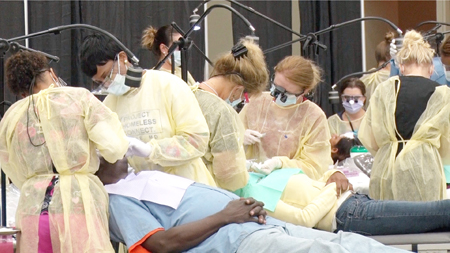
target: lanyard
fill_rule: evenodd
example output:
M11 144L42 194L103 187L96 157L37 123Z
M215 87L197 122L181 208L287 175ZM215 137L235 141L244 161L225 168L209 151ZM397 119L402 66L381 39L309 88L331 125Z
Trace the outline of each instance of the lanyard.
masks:
M353 126L349 117L347 113L345 111L344 113L347 118L351 128L352 132L355 132Z

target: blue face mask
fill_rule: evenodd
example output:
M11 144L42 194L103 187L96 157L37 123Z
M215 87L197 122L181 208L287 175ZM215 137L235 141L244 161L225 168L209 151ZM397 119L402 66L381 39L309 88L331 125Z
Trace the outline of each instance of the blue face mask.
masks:
M450 82L450 71L445 71L445 74L447 82Z
M231 102L230 99L231 96L234 90L234 88L230 93L229 97L224 101L234 108L239 104L242 102L242 99L243 89L238 99L235 100Z

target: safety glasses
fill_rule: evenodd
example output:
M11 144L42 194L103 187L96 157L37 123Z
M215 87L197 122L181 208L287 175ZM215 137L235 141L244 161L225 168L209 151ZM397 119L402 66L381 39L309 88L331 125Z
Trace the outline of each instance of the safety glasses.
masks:
M361 95L354 96L346 95L341 95L342 102L343 101L347 101L348 103L351 99L352 100L356 103L362 98L364 97Z
M96 80L92 80L94 85L97 89L100 88L107 87L112 82L112 78L115 62L115 60L113 64L113 65L109 73L104 79L102 82Z

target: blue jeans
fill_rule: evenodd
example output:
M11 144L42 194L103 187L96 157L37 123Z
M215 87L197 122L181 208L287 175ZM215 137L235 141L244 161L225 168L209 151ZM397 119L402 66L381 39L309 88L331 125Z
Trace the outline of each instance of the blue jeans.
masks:
M399 201L387 200L383 201L370 199L367 195L355 194L348 199L341 205L336 214L337 231L342 230L367 235L378 235L399 234L418 233L429 232L437 230L444 231L450 231L450 200L433 201L425 202Z

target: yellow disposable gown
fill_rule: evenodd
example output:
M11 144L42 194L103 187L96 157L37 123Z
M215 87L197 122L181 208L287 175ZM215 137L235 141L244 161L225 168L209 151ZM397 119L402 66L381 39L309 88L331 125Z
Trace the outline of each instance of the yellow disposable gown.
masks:
M365 85L366 89L366 95L365 93L366 101L364 107L366 111L370 103L370 99L375 90L379 84L387 80L390 76L390 71L385 69L381 70L373 73L362 76L360 79ZM374 70L376 68L374 68L370 70Z
M396 136L396 124L395 120L396 98L395 81L398 80L400 88L401 83L397 75L378 86L371 99L371 103L359 131L359 139L374 157L374 161L371 174L369 191L372 198L386 200L432 201L446 198L446 186L443 165L450 165L450 89L446 86L438 87L430 98L426 108L416 124L411 139L406 141L405 145L396 158L398 143Z
M331 158L330 135L327 119L323 111L317 105L310 101L305 101L299 104L286 107L282 107L276 104L268 92L264 92L260 96L251 98L250 103L244 106L243 110L239 113L245 128L257 131L266 135L261 138L261 144L256 144L247 146L246 155L247 159L255 159L260 162L267 158L278 157L282 162L282 168L301 168L307 176L313 179L317 179L321 178L332 162Z
M190 73L191 72L187 72L188 79L187 82L188 85L191 86L195 85L196 82ZM181 69L180 67L175 67L175 70L174 75L175 75L180 78L182 78L182 74ZM169 69L161 68L160 70L170 73L172 73L171 69Z
M39 217L47 187L53 176L59 175L59 183L55 184L53 196L48 209L53 252L69 253L88 252L114 252L110 243L108 227L108 197L101 182L94 174L99 169L99 160L96 152L96 148L108 162L113 163L124 156L127 150L128 142L116 114L105 106L86 89L69 87L54 88L52 86L35 95L19 100L8 109L0 124L0 157L2 168L15 185L21 189L21 194L16 215L16 224L21 231L20 252L38 252L38 235ZM52 162L58 173L52 171Z
M338 114L334 114L328 118L328 123L331 135L335 134L340 135L348 132L352 132L352 129L349 122L348 121L344 121L340 118ZM363 118L364 118L364 115L358 119L350 121L355 131L358 131Z
M212 93L198 89L198 86L194 86L193 90L210 129L210 140L207 151L203 157L203 160L211 173L218 187L231 191L244 187L247 183L249 176L246 167L246 159L243 145L244 127L236 111L224 101Z
M209 135L208 126L195 97L189 87L179 78L163 71L149 70L144 74L140 88L133 88L122 96L109 95L104 99L104 104L117 113L127 136L135 137L150 144L152 148L150 156L146 158L138 157L131 157L127 160L137 172L144 170L157 170L187 178L202 183L215 186L214 180L201 159L208 147Z

